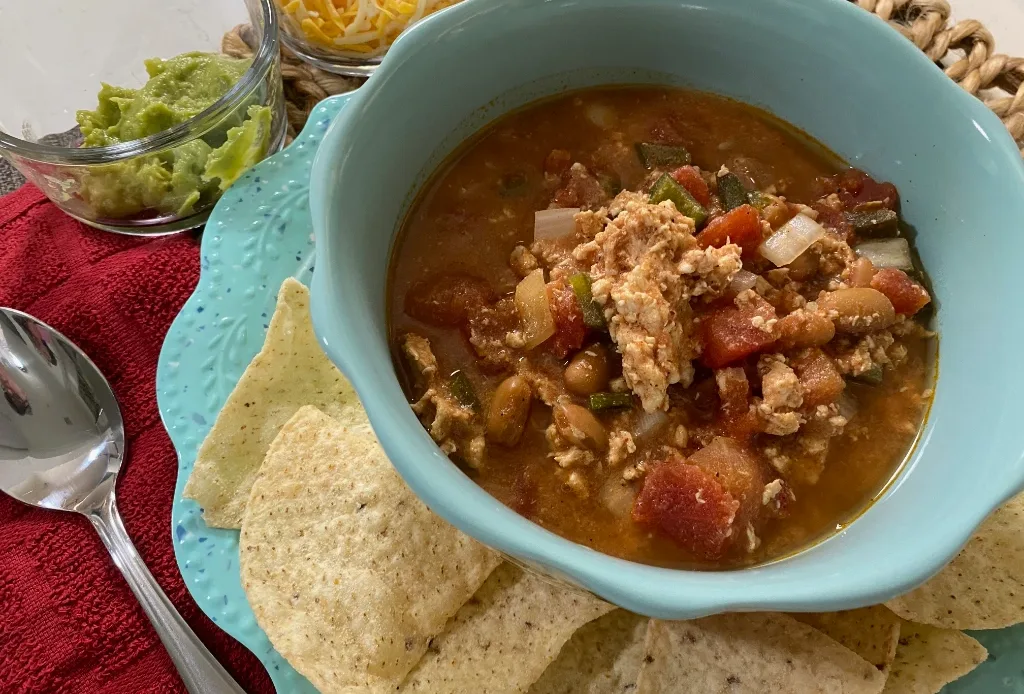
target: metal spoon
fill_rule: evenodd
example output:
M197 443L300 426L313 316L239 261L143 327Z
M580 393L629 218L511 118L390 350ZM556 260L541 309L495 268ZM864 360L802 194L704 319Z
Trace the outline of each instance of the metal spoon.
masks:
M191 694L244 693L182 619L146 567L126 532L116 505L115 482L124 457L124 425L113 391L94 363L63 335L29 315L0 307L0 490L22 502L44 508L84 514L92 523L147 614Z

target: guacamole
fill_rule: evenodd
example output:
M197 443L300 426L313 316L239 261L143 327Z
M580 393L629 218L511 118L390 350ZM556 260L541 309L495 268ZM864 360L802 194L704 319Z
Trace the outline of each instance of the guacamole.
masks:
M165 215L188 216L200 205L209 204L246 170L265 156L270 143L272 114L269 107L251 103L247 109L230 115L222 126L172 149L114 164L89 167L80 180L80 196L99 217L121 219L152 211ZM239 81L252 62L211 53L190 52L165 60L156 58L145 61L149 80L139 90L102 84L96 109L78 111L76 118L83 136L82 147L110 146L150 136L186 121L212 105Z

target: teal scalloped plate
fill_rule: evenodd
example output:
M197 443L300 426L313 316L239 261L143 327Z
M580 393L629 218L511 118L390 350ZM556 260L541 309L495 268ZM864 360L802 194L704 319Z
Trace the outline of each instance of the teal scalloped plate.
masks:
M199 446L246 366L262 345L280 284L291 275L308 284L313 270L312 224L308 205L309 177L312 160L324 132L348 101L349 94L328 99L316 107L305 129L292 145L249 171L224 195L209 218L202 241L200 282L169 330L160 355L156 380L158 404L163 421L178 454L179 465L171 518L175 555L186 586L200 607L218 626L246 646L264 663L279 692L290 694L315 694L316 689L275 651L264 632L260 629L242 591L238 566L238 531L208 528L196 503L181 496ZM943 690L947 694L1024 694L1024 625L1010 629L971 633L988 647L991 658L974 672Z
M179 465L171 519L175 556L187 588L199 606L217 625L247 647L263 662L279 692L315 694L317 690L276 652L255 619L241 587L238 563L238 531L206 527L198 504L181 496L199 446L247 365L262 345L282 280L292 275L308 285L313 269L312 223L308 206L309 174L315 152L328 126L346 104L351 95L340 95L321 102L314 110L301 134L290 146L248 171L221 198L206 224L201 247L201 275L198 286L168 330L159 359L156 381L158 408L178 455Z

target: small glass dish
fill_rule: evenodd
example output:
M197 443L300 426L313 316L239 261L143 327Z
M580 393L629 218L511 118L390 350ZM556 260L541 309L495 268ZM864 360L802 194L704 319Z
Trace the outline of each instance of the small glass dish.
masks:
M459 0L275 0L281 13L282 40L285 46L301 59L317 68L337 74L356 77L369 77L380 63L385 53L398 35L423 18L459 2Z
M201 226L225 189L246 169L282 147L287 126L281 76L277 10L272 0L102 0L68 4L58 0L36 0L30 3L0 1L6 25L19 27L17 32L5 32L0 47L0 95L0 153L65 212L86 224L109 231L135 235L159 235ZM258 45L248 65L220 54L220 37L234 25L251 22Z

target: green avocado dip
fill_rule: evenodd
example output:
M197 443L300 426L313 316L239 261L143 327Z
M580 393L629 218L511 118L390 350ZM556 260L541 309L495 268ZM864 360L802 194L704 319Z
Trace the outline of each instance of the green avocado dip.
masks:
M163 215L186 216L214 201L237 178L266 155L270 143L272 114L269 107L253 104L227 117L221 126L172 149L112 164L91 166L81 177L80 196L100 218L126 219L151 210ZM95 111L79 110L76 117L84 139L81 147L109 146L150 136L182 123L214 104L240 80L252 61L212 53L190 52L166 60L155 58L144 62L150 79L139 90L102 84Z

